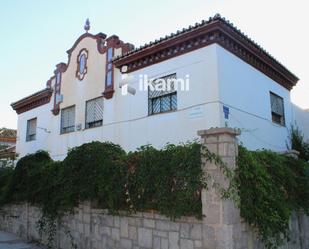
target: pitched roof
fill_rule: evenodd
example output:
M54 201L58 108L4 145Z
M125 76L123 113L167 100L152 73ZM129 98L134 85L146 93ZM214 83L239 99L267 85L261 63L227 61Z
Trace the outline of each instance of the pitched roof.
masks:
M205 46L215 43L219 44L242 59L267 75L288 89L291 89L297 83L298 78L258 44L247 36L230 22L216 13L215 16L201 22L165 36L148 43L140 47L130 51L113 59L114 64L119 68L126 65L128 68L127 72L131 72L150 65L193 50Z
M0 138L16 138L17 131L13 129L1 128L0 129Z

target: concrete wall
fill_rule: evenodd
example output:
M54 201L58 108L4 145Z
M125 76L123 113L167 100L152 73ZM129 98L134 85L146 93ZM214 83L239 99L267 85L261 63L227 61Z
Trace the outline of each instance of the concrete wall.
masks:
M259 239L255 230L240 217L239 210L231 200L222 199L220 190L217 186L225 187L229 184L218 166L202 158L203 168L209 176L208 187L202 191L202 212L204 217L201 221L191 217L186 217L173 221L164 216L153 213L139 213L131 215L126 213L116 216L107 215L105 211L92 208L89 203L81 204L72 215L65 216L58 226L55 244L57 248L66 249L70 248L71 242L75 243L78 249L116 249L120 248L127 249L148 249L152 248L159 249L264 249L263 245ZM35 224L41 216L40 209L26 204L5 206L0 215L0 229L14 233L26 239L33 240L41 240ZM207 146L210 151L219 155L230 169L234 169L238 152L237 137L240 133L230 128L214 128L207 130L203 130L199 132L203 143ZM307 249L309 245L309 216L292 214L290 225L291 231L291 240L279 249ZM71 231L72 241L68 235L67 231Z

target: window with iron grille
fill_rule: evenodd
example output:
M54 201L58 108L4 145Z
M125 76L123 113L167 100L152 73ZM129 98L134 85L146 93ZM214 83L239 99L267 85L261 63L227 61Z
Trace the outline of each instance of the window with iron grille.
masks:
M171 111L177 109L177 92L174 85L173 80L176 80L176 74L172 74L155 80L151 83L153 87L148 86L148 111L149 115ZM161 80L164 80L165 84L166 84L165 89L161 90L155 89L156 83L157 85L160 80L160 85L163 81Z
M271 92L270 93L271 110L272 120L273 122L279 124L283 126L285 125L284 107L284 103L283 98Z
M93 99L86 102L86 115L85 128L90 128L95 127L102 126L103 122L103 97L98 97L100 98Z
M26 141L31 141L36 140L36 134L37 122L37 118L32 119L27 121L27 126Z
M75 129L75 106L70 106L72 107L68 107L61 110L61 128L60 130L61 134L66 133L73 132Z

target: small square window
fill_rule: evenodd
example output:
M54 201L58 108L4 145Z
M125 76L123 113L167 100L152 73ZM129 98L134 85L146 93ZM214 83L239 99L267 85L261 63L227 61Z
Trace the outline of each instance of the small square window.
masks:
M174 83L173 81L176 80L176 74L172 74L170 75L169 75L153 81L153 88L149 87L148 92L148 109L149 115L158 113L162 113L177 109L177 91L175 90ZM162 80L166 84L164 90L157 90L155 86L158 81L162 84Z
M272 120L273 122L280 125L285 126L285 122L284 107L284 103L283 98L271 92L270 93L271 110Z
M27 126L26 141L31 141L36 140L36 133L37 123L37 119L35 118L27 121Z

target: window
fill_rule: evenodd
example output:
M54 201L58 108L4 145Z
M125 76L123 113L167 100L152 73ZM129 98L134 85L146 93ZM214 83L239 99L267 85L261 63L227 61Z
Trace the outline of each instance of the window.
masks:
M37 119L35 118L27 121L27 126L26 141L32 141L36 139L36 133L37 123Z
M285 125L284 109L284 105L283 98L271 92L270 93L271 108L272 120L273 122L279 124L283 126Z
M85 54L81 54L79 62L79 73L82 74L83 74L86 68L86 56Z
M61 110L61 134L66 133L73 132L75 129L75 106L70 106L72 107L65 108Z
M83 79L87 72L87 68L88 50L86 49L82 49L79 53L77 57L77 65L76 76L79 80L83 80Z
M103 120L103 97L98 97L100 98L93 99L86 102L86 119L85 128L90 128L95 127L102 126Z
M151 84L148 89L148 111L149 115L175 110L177 109L177 92L175 89L174 81L176 80L176 74L172 74L162 78L154 80Z
M110 47L109 49L108 47L107 56L107 63L106 72L107 70L106 77L106 85L107 87L111 87L113 83L113 73L112 69L113 69L112 65L112 61L113 55L114 52L112 47Z

